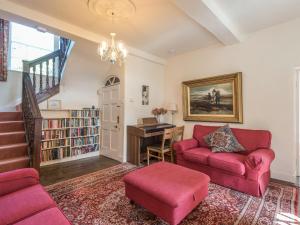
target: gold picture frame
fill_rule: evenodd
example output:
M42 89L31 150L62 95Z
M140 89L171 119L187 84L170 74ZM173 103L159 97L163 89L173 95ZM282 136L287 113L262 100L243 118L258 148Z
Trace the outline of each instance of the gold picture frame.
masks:
M183 119L186 121L219 122L232 123L243 123L243 115L242 92L242 73L240 72L235 73L195 80L182 82L183 96Z

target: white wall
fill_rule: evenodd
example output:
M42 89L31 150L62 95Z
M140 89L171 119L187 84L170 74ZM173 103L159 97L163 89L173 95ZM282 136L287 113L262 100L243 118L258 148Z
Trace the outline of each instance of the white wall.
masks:
M61 85L61 89L59 94L50 99L55 99L62 100L62 108L67 109L80 109L84 107L91 107L92 105L99 106L99 98L97 94L97 90L104 85L104 81L110 69L111 65L107 63L102 62L96 52L97 48L97 44L93 43L89 41L77 38L79 39L75 39L75 44L67 61ZM47 100L43 103L39 105L41 109L45 109L47 106Z
M22 85L22 74L21 72L13 71L8 71L8 75L7 80L6 82L0 82L0 111L15 111L16 109L16 105L21 103Z
M165 66L160 64L155 63L144 59L133 56L130 56L126 59L125 70L125 124L136 124L138 118L153 116L151 113L152 109L156 107L162 107L164 103L164 96ZM149 105L142 105L142 85L149 85Z
M124 145L123 150L124 155L123 157L126 162L127 154L127 140L126 129L127 125L136 125L138 119L145 117L152 117L151 112L153 108L158 107L162 107L164 103L164 93L165 71L165 66L163 65L152 62L145 59L130 55L126 60L124 68L124 111ZM149 85L149 105L142 105L142 85Z
M284 180L293 181L296 174L296 153L295 122L295 106L294 101L295 73L294 68L300 65L300 26L300 20L290 22L272 27L268 29L255 33L249 37L242 43L229 46L216 46L201 50L192 52L172 58L168 62L166 75L165 90L166 101L171 102L176 101L179 107L179 111L175 116L175 123L186 125L186 137L191 137L194 122L184 122L182 112L182 101L181 82L187 80L195 79L235 72L243 72L243 90L244 120L244 124L232 124L231 127L238 127L258 129L266 129L271 131L273 135L272 146L276 154L276 158L272 165L272 177Z

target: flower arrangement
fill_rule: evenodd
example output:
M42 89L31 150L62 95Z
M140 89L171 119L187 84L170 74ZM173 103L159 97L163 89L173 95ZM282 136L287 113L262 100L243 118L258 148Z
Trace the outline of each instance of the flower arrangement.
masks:
M161 108L155 108L152 110L152 114L157 117L161 115L163 115L167 113L167 109Z

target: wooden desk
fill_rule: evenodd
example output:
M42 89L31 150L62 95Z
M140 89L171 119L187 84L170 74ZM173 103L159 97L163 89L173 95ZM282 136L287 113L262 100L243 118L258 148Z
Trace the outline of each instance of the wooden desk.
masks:
M164 129L168 128L172 128L176 126L169 124L153 124L151 125L143 125L127 126L127 162L134 164L139 166L146 158L146 153L145 149L147 146L159 141L159 138L163 135L164 131Z

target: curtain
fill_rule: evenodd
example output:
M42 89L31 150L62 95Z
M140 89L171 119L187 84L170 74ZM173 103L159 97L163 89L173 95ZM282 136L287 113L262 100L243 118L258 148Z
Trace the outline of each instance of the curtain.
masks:
M0 81L5 81L7 80L8 62L8 54L9 36L9 22L5 20L1 19L0 20Z

